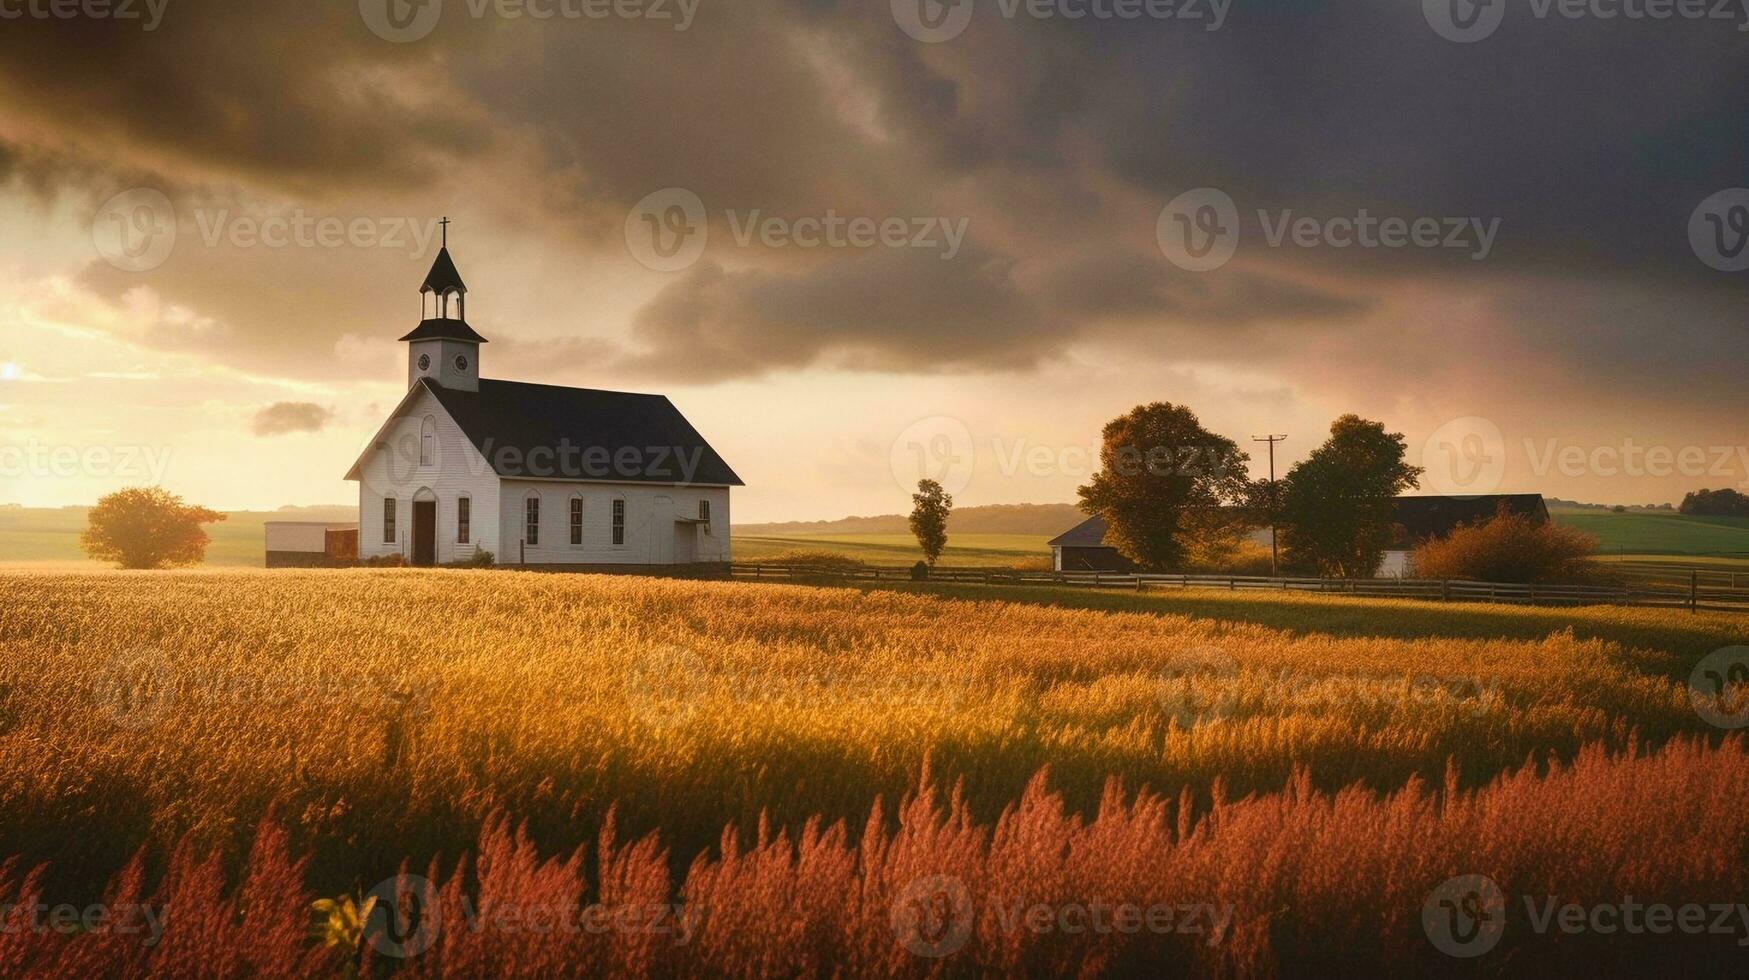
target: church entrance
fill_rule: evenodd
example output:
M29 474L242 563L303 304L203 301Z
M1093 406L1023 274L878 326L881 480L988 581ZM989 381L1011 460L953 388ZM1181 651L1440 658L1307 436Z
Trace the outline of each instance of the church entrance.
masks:
M413 564L417 566L430 566L436 563L436 501L415 500L413 506Z

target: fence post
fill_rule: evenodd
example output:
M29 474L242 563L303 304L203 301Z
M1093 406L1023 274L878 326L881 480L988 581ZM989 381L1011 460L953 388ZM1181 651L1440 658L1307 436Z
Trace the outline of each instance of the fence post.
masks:
M1450 584L1449 580L1442 579L1440 584L1441 586L1441 602L1450 602Z
M1691 613L1697 612L1698 588L1698 570L1691 570L1691 577L1689 601L1689 609Z
M1230 577L1229 582L1229 591L1236 591L1236 577Z
M1139 593L1143 591L1143 581L1141 576L1139 573L1134 576L1135 591Z

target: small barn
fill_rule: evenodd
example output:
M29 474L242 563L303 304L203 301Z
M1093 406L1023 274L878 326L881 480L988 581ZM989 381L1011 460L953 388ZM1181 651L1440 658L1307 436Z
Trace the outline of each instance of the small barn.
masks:
M266 553L265 563L268 568L299 568L342 567L356 562L358 551L358 523L280 521L265 522Z
M1048 542L1053 558L1053 570L1058 571L1107 571L1123 573L1134 571L1134 565L1114 548L1105 544L1104 539L1108 526L1104 517L1094 515Z

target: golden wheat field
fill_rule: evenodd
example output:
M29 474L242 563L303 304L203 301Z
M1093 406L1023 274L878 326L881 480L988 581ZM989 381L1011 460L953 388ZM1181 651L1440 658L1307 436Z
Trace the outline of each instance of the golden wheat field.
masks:
M715 895L713 922L748 920L677 961L638 945L565 958L583 975L1000 973L1046 966L1085 974L1279 972L1320 960L1317 926L1352 938L1325 951L1338 964L1369 933L1368 955L1423 956L1419 897L1471 852L1496 855L1499 874L1559 892L1563 869L1586 868L1574 886L1607 896L1618 881L1665 893L1740 891L1749 844L1749 768L1740 746L1695 711L1689 673L1707 652L1743 642L1742 620L1661 610L1533 610L1304 598L1061 596L1041 590L873 590L522 573L395 570L297 573L15 574L0 578L0 855L16 856L0 891L91 901L138 857L136 889L194 879L195 855L213 856L205 902L237 920L251 863L270 865L317 896L358 895L402 867L426 871L452 905L502 885L455 862L494 851L553 894ZM953 881L1034 881L1010 863L1036 861L1058 902L1098 880L1123 893L1245 894L1264 918L1234 918L1212 946L1015 945L981 918L962 959L894 953L893 893L930 876L929 826L945 855L1017 853L999 868L966 863ZM424 959L383 959L343 928L257 963L239 951L241 972L371 970L463 976L533 969L457 942ZM833 901L860 888L855 916L781 931L799 959L761 959L748 947L783 909ZM1330 906L1356 856L1386 845L1402 879L1346 884L1368 897L1347 914ZM1411 825L1434 837L1481 813L1512 831L1415 847ZM1222 883L1208 861L1243 862L1242 841L1272 885ZM1647 838L1685 833L1706 824L1705 849L1659 861ZM1282 848L1350 855L1286 875ZM44 975L67 969L59 948L12 954ZM1534 830L1589 793L1596 797L1559 832ZM1026 819L1058 827L1030 846L1012 836ZM1185 862L1178 885L1149 879ZM1622 787L1657 784L1629 802ZM1075 868L1102 852L1099 874Z

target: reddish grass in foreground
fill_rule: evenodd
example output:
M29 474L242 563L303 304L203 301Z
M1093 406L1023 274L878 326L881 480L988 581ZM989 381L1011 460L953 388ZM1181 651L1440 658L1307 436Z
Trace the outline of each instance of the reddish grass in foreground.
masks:
M1113 784L1091 821L1070 814L1041 775L993 827L976 825L955 793L943 798L928 776L891 825L877 809L860 834L814 824L795 839L761 829L748 847L725 831L720 852L694 860L677 892L657 841L619 842L609 827L593 853L548 858L504 817L483 832L477 857L428 871L439 911L422 928L373 932L358 956L309 940L310 901L282 834L264 823L241 884L227 893L217 864L180 849L155 892L144 893L138 862L116 876L111 903L142 902L164 910L164 938L149 950L137 936L46 934L12 927L0 934L0 975L61 977L367 975L425 977L1103 975L1378 973L1622 972L1628 969L1735 966L1742 962L1745 924L1733 914L1731 935L1586 935L1534 929L1526 898L1540 911L1546 903L1738 903L1749 885L1749 756L1739 738L1716 747L1680 740L1653 754L1611 757L1596 747L1542 775L1529 765L1473 792L1413 784L1385 797L1360 789L1321 795L1302 775L1285 792L1226 802L1198 815L1159 797L1128 798ZM1421 918L1434 888L1463 873L1487 875L1506 896L1499 945L1475 959L1448 958L1430 943ZM1193 933L1118 916L1122 902L1141 910L1196 906ZM1106 925L1140 925L1139 931L1066 932L1036 924L1089 924L1075 909L1103 902ZM30 903L34 876L0 873L0 903ZM430 936L430 948L403 960L376 952ZM610 911L597 917L578 908L596 902Z

